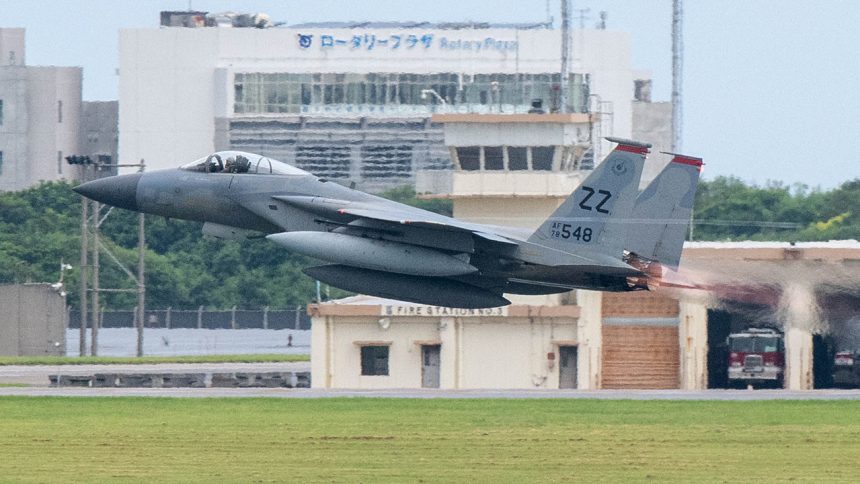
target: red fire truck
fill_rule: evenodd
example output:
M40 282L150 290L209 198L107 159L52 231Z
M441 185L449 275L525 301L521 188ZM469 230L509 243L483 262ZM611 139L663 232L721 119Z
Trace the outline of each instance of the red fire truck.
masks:
M729 355L728 378L730 387L747 387L751 385L755 387L782 387L785 368L784 336L776 330L768 328L750 328L741 332L730 334L728 338Z

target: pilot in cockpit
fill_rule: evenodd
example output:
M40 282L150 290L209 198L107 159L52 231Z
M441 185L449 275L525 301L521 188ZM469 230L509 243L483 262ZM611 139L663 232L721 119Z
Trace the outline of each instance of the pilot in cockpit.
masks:
M242 155L237 155L228 157L225 163L224 167L224 171L230 173L246 173L249 171L251 163L249 159Z
M223 171L224 167L222 160L218 154L213 154L208 157L206 161L206 171L211 173L215 173Z

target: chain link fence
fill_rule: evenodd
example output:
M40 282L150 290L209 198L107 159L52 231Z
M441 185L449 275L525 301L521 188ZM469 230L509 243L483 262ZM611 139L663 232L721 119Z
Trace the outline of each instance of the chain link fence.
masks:
M149 328L163 328L167 329L180 328L215 329L284 329L309 330L311 325L310 317L303 305L290 309L271 309L267 308L252 310L239 309L223 310L207 310L202 307L195 310L179 309L155 309L145 311L144 327ZM128 310L105 310L100 313L100 328L136 328L136 309ZM68 328L79 328L81 319L79 310L69 310L68 321Z

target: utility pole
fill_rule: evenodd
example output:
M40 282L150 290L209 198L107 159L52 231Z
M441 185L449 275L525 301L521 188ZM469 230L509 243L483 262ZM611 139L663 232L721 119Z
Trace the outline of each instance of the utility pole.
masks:
M564 113L568 113L569 95L569 83L570 63L569 65L571 32L570 33L571 11L571 0L561 0L561 14L562 18L561 31L562 38L561 41L561 81L559 103L559 112Z
M79 354L81 357L86 356L86 339L87 317L88 310L87 305L87 290L88 286L87 279L88 249L88 212L89 200L83 196L81 199L81 240L79 282L80 299L79 302L80 319L79 346ZM87 171L88 165L80 165L82 183L87 181Z
M585 21L589 19L588 13L590 12L590 8L582 8L580 9L574 9L577 13L576 19L579 21L579 27L580 31L585 30Z
M672 153L681 153L682 147L683 110L682 105L683 65L683 0L673 0L672 21L672 132ZM688 240L692 241L694 236L694 217L691 212Z
M144 323L145 309L145 215L141 212L139 216L138 265L137 290L138 296L137 313L137 356L142 358L143 354ZM144 159L140 159L140 165L139 172L143 173L145 169Z
M98 356L98 335L100 323L100 310L99 291L100 287L99 248L99 213L101 208L101 204L97 202L93 202L93 214L92 233L93 237L92 244L92 270L93 274L92 281L92 291L91 346L91 356Z

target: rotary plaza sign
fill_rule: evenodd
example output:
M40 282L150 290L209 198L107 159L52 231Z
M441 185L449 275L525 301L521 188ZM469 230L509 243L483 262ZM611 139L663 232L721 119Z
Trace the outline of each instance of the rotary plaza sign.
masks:
M380 34L374 33L367 33L347 35L329 34L316 34L298 33L297 38L298 46L304 50L310 49L356 51L365 51L384 50L393 51L404 50L427 51L431 50L442 51L501 52L516 52L518 48L518 40L499 39L489 36L479 39L452 38L445 36L438 36L433 33L419 33Z

